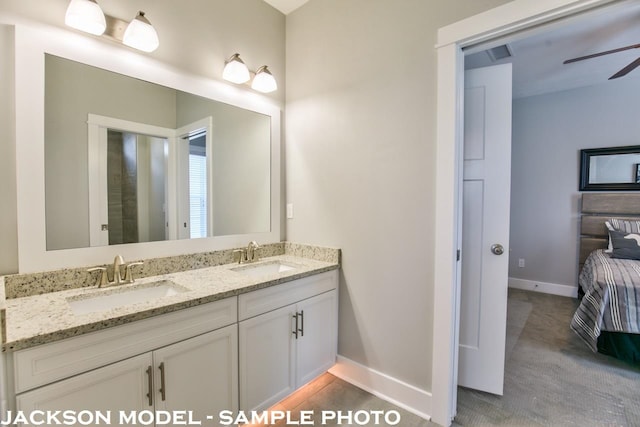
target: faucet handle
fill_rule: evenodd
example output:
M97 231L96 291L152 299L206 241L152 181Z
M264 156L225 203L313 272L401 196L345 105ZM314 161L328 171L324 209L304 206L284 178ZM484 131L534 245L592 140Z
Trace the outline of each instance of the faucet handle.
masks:
M238 260L238 264L241 264L247 260L247 253L246 249L237 249L233 251L233 254L239 254Z
M107 272L107 268L105 267L94 267L96 268L91 268L86 271L88 272L101 271L101 273L96 283L98 288L100 288L107 285L109 281L108 278Z
M246 260L249 262L253 262L257 260L256 255L256 251L262 247L255 241L251 241L248 245L246 251Z
M136 262L134 262L127 264L126 263L124 277L122 278L124 283L133 283L135 280L133 276L133 274L131 270L131 267L144 264L144 262L140 261Z

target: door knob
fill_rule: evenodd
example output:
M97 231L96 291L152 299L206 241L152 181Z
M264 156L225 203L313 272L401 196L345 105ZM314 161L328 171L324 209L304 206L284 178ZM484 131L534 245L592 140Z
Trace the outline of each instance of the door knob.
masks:
M496 255L502 255L504 252L504 247L500 244L493 244L491 247L491 252Z

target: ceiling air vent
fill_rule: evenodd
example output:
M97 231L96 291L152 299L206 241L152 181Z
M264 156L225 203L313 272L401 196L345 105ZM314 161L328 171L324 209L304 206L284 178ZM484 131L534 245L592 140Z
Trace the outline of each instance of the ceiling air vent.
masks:
M502 59L511 57L512 55L509 47L505 43L505 45L498 46L487 50L487 52L492 61L495 62Z

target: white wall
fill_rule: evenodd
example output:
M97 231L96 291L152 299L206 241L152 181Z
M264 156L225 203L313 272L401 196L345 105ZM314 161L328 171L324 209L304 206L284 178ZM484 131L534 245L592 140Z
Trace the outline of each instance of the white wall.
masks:
M176 2L172 0L160 0L151 2L144 0L100 0L100 5L106 14L125 20L131 20L140 9L147 11L147 16L159 33L160 45L157 51L147 55L164 62L179 69L215 80L220 80L225 59L238 51L249 67L254 70L266 63L281 85L281 89L269 95L275 102L284 106L285 56L285 16L261 0L230 1L226 0L190 0L186 2ZM0 83L0 119L2 140L0 150L1 197L4 203L0 213L0 274L14 273L18 271L16 225L15 167L15 153L13 90L13 80L10 75L12 68L12 35L3 31L0 40L0 68L2 75ZM15 22L32 21L72 30L64 26L64 16L69 0L3 0L0 4L0 22L11 24Z
M287 202L294 204L294 219L287 221L287 240L340 247L343 251L343 265L340 289L339 352L342 356L427 391L431 389L433 285L434 186L436 61L435 46L437 28L506 2L466 0L401 0L313 0L287 17L287 81L286 164Z
M580 194L578 190L580 149L632 145L640 145L640 121L637 116L640 109L640 77L632 75L595 86L514 100L513 107L512 186L511 204L510 277L535 281L577 287L577 276ZM525 268L518 268L518 258L525 258Z

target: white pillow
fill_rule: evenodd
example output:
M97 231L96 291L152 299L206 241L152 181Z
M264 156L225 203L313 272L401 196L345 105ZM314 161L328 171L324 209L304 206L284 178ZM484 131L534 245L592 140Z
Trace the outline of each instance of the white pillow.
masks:
M603 252L608 253L612 253L613 251L613 245L611 237L611 236L608 232L608 248ZM612 225L611 225L609 221L605 221L605 225L609 231L614 231L614 229Z

